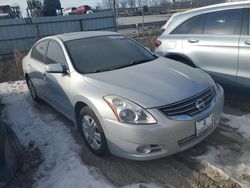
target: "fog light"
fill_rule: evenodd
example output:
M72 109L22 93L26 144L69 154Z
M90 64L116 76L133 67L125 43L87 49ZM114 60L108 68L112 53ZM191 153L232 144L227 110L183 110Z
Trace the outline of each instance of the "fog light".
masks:
M151 152L151 147L148 145L142 145L144 146L140 146L136 149L138 153L145 154L147 154Z

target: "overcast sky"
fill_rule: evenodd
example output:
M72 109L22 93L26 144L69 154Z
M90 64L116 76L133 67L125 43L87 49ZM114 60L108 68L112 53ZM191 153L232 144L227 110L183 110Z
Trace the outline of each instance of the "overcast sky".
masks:
M75 7L82 5L86 5L86 4L91 6L94 7L95 7L98 2L101 2L101 0L60 0L60 1L62 5L62 7L68 7L77 6ZM25 10L27 6L26 0L0 0L0 5L19 5L24 15L22 16L26 15L25 12L26 12Z

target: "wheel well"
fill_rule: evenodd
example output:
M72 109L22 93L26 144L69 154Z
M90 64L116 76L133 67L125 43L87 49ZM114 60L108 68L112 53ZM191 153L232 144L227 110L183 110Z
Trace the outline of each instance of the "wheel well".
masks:
M74 112L75 110L75 121L78 126L78 123L80 112L82 109L83 108L88 105L82 102L77 102L75 105Z
M170 55L168 55L167 58L175 60L190 66L196 68L195 64L188 58L180 55L174 54Z
M26 83L28 80L29 76L26 72L25 77Z

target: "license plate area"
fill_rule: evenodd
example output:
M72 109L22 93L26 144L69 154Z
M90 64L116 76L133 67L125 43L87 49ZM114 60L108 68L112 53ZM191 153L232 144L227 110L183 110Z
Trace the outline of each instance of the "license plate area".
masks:
M196 122L196 135L199 136L203 133L207 131L208 129L212 128L214 123L213 122L214 118L212 113L211 115L210 115L205 118L201 120Z

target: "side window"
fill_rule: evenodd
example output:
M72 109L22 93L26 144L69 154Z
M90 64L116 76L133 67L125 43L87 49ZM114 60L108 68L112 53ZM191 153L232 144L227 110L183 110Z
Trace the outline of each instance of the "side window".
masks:
M221 11L210 13L208 13L206 17L206 21L204 31L205 34L212 35L235 35L239 32L241 24L241 11L240 9L236 9L234 10L229 10Z
M31 57L41 62L44 62L44 58L46 53L48 42L49 41L43 41L39 43L34 46L31 52Z
M249 15L248 22L248 35L250 35L250 10L249 8L248 15Z
M203 15L198 15L200 16L196 16L187 20L177 27L171 34L203 34L203 30L204 26L205 16Z
M250 18L249 12L250 10L248 9L243 9L242 26L241 35L249 35L250 25L249 26Z
M66 68L67 66L66 60L63 52L62 49L59 44L55 41L51 40L49 43L48 49L47 51L46 64L53 64L58 63L62 64L62 66Z

